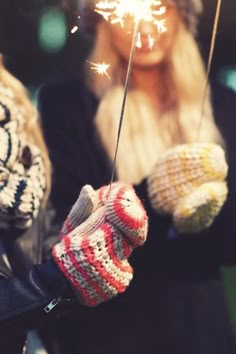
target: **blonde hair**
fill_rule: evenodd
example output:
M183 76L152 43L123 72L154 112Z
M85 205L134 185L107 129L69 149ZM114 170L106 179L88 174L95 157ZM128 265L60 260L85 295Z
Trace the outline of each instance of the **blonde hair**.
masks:
M24 132L28 141L36 145L40 149L44 163L45 167L46 175L46 192L44 198L44 206L46 202L51 188L51 164L49 158L47 149L40 126L38 116L38 112L29 98L27 91L20 81L8 72L4 66L2 56L0 56L0 81L4 86L9 88L13 91L16 102L23 107L26 113L27 119L28 117L25 127Z
M224 145L223 139L214 121L212 112L210 91L209 86L202 111L203 99L206 82L206 75L204 65L196 41L179 18L178 25L172 49L165 60L159 66L162 85L161 100L163 106L158 113L147 95L144 91L132 89L128 92L117 162L117 169L118 177L132 183L137 183L149 174L158 157L167 149L178 144L200 141L213 142ZM111 65L109 73L111 80L106 80L100 75L88 75L88 85L101 100L96 115L95 121L103 143L111 159L113 158L121 104L124 90L121 81L122 64L112 45L106 22L102 20L98 25L95 46L88 61L97 62L103 60Z

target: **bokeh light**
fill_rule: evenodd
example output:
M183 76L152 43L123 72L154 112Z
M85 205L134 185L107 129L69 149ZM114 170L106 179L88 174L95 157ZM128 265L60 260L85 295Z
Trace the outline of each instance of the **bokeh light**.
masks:
M68 34L65 16L63 12L57 8L51 7L47 7L43 12L40 18L38 28L38 37L39 43L42 49L46 52L50 53L54 53L60 51L65 45L67 38Z
M221 83L222 83L227 87L231 89L236 92L236 66L229 66L231 67L226 67L221 70L219 75L219 79Z

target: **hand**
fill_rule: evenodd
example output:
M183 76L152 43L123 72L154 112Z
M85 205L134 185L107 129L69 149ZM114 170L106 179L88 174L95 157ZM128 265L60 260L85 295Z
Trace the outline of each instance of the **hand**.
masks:
M225 180L228 170L224 150L218 145L211 143L194 143L181 145L169 150L157 163L148 179L148 193L153 208L159 212L172 215L175 226L179 232L198 232L210 226L220 211L227 197L227 186Z
M133 276L133 271L128 261L128 258L135 247L142 245L145 242L147 233L147 215L135 193L132 187L125 184L115 183L109 192L109 187L104 187L95 192L90 186L85 186L82 190L78 200L72 209L77 205L78 215L82 216L82 221L87 217L85 221L64 237L60 243L54 246L52 254L55 260L64 274L69 280L76 291L79 299L83 304L90 306L95 306L111 298L124 291L128 286Z

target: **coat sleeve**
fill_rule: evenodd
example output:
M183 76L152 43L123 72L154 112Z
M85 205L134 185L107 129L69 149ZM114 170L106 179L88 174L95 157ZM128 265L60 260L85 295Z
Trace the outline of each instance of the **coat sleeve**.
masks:
M39 324L47 320L51 309L56 305L63 302L63 297L68 296L72 299L72 293L70 289L70 286L53 260L51 260L42 265L36 265L29 271L17 277L13 277L6 279L0 281L0 331L1 335L10 329L10 332L14 328L18 334L32 328L36 328L40 326Z

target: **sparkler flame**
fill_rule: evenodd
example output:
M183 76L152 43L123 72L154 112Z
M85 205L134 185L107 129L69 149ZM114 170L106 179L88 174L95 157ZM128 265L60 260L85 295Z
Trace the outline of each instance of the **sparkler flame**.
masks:
M91 69L95 71L96 73L100 75L104 75L108 77L110 80L110 77L107 71L109 69L110 65L111 64L107 64L103 62L104 63L95 63L88 61L87 62L91 64Z
M105 20L109 21L112 23L120 23L122 26L124 19L128 16L134 17L134 21L150 21L157 25L159 20L158 17L164 15L166 11L166 7L163 5L161 0L101 0L96 3L95 8L95 12L96 12L103 16Z
M151 22L157 29L158 34L166 33L165 19L161 18L166 12L166 7L163 5L162 0L98 0L95 6L94 11L101 15L104 19L112 24L119 23L123 27L126 18L133 18L134 23L139 23L143 21L147 22ZM105 63L91 63L90 61L92 71L93 70L98 74L103 75L103 74L110 78L107 71L110 65ZM137 35L136 48L142 48L142 43L141 34L139 31ZM149 44L149 48L152 49L154 45L155 41L153 37L149 33L148 38Z

